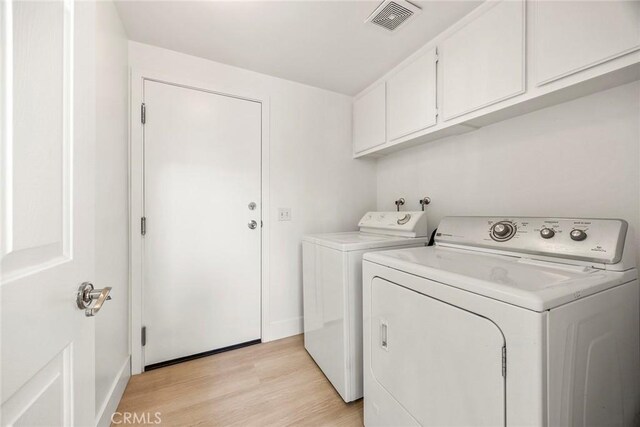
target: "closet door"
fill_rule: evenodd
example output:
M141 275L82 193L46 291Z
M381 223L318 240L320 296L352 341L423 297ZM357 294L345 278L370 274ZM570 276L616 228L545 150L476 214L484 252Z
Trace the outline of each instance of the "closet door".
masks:
M436 106L436 49L431 49L420 56L400 70L388 80L388 117L389 139L393 140L427 128L436 124L437 111Z
M525 92L525 5L523 1L504 0L496 3L463 27L444 40L440 46L440 64L442 71L443 86L442 103L444 120L449 120L515 96Z

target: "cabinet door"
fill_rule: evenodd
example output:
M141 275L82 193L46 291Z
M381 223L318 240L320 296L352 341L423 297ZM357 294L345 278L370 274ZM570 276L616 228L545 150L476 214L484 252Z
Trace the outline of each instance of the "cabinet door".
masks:
M443 89L443 116L445 120L451 119L525 92L525 9L524 2L507 0L498 2L447 38L440 45L440 64L442 68Z
M386 143L386 87L384 82L376 86L359 98L354 101L353 106L353 137L354 153L358 153L382 144Z
M432 49L417 58L399 71L387 81L388 93L388 115L389 139L393 140L432 126L436 124L436 50Z
M533 31L534 69L535 81L538 86L545 84L620 56L640 48L640 1L561 1L555 2L537 1L532 4L533 18L532 23Z

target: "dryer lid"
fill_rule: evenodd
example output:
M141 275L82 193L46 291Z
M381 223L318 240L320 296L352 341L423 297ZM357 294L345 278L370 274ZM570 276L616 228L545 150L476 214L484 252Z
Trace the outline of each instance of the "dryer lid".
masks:
M624 272L614 272L587 267L533 260L525 258L506 256L452 248L434 246L369 253L364 255L365 260L461 289L531 310L541 312L630 281L638 276L635 269Z

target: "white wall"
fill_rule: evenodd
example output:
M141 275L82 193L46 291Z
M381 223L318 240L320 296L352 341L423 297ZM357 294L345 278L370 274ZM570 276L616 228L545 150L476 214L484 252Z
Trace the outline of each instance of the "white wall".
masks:
M119 399L130 372L129 363L129 319L128 214L128 70L127 38L112 1L101 1L96 3L96 136L95 231L95 286L100 288L106 286L112 286L112 300L107 302L95 319L96 424L109 425L109 419Z
M238 94L266 93L270 98L270 206L264 208L269 209L272 221L269 225L270 243L270 264L269 273L270 302L267 308L269 326L262 340L270 340L302 332L301 239L305 233L357 230L357 223L364 212L375 208L375 163L369 160L352 160L351 155L351 98L347 96L144 44L129 42L129 60L132 68L172 76L177 76L185 82L200 82L211 88ZM292 222L277 222L277 207L291 207Z
M447 138L393 154L379 160L377 176L377 209L392 209L395 198L406 197L408 204L405 209L418 209L417 201L424 196L431 196L432 204L427 207L430 232L442 217L450 215L497 215L591 217L617 217L626 219L635 230L639 229L640 215L639 209L640 181L639 169L640 151L640 82L635 82L488 126L467 134Z

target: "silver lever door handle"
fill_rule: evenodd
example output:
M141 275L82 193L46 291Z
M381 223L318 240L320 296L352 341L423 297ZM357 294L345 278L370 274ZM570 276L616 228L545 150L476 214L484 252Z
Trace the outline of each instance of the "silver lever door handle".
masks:
M106 300L111 300L112 298L109 294L112 288L110 287L106 287L102 289L94 289L93 285L88 282L84 282L79 288L77 294L76 302L79 309L84 309L87 317L95 316L99 311ZM94 300L97 302L92 307L91 305Z

